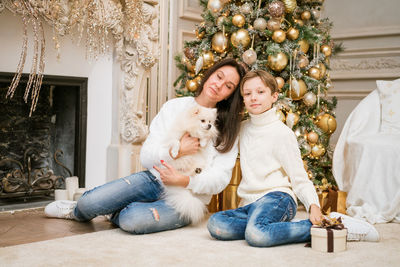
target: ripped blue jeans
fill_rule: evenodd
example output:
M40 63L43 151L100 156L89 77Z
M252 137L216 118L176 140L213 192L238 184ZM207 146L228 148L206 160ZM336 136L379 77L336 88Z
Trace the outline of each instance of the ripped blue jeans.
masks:
M295 202L289 194L277 191L266 194L255 202L237 209L218 212L212 215L209 220L207 226L211 236L219 240L238 240L245 239L249 245L257 247L267 247L291 243L305 242L310 240L310 230L312 223L308 220L303 220L296 222L291 222L295 215L297 207Z
M86 192L80 197L74 210L74 216L77 221L88 221L99 215L103 215L112 214L111 221L123 230L133 234L144 234L180 228L191 223L180 218L179 214L171 207L166 204L164 200L160 199L164 189L163 183L159 180L148 171L143 171L102 185Z

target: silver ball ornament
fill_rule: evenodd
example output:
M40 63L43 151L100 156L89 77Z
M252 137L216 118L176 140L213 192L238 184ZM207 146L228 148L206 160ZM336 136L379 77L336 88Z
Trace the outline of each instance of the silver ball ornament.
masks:
M252 9L250 4L247 2L245 3L244 4L240 6L240 9L241 13L245 14L249 14L252 10L250 9Z
M257 55L255 51L254 50L250 48L243 53L242 58L244 62L248 65L251 65L255 63L257 59Z
M303 102L308 106L313 106L315 104L316 100L316 95L312 92L307 92L303 97Z
M219 0L209 0L207 6L208 9L213 13L217 13L221 11L223 7L223 3Z
M253 25L254 29L261 31L264 31L267 27L267 21L263 18L258 18L254 21Z

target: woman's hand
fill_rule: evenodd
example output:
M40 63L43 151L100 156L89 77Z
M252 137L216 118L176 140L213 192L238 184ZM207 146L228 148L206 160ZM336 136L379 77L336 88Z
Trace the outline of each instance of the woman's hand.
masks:
M322 213L319 207L315 204L311 204L310 207L310 214L309 218L312 224L315 225L319 224L322 221L323 217Z
M175 159L179 158L185 155L189 155L197 153L200 147L200 143L198 138L192 137L191 137L189 133L185 133L180 140L180 146L178 154Z
M153 166L155 170L156 170L160 173L160 177L162 181L165 185L178 186L185 187L189 184L190 178L189 176L186 176L180 173L174 168L170 165L165 162L165 161L161 160L162 165L166 168L158 168L157 166Z

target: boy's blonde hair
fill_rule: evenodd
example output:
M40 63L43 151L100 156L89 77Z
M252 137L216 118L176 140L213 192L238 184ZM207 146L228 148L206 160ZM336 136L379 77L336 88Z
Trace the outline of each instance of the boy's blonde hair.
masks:
M271 91L271 95L276 92L280 93L279 92L279 90L275 77L266 71L262 70L252 70L254 71L247 72L247 73L243 78L241 81L240 86L240 91L243 96L243 86L246 81L256 77L259 77L266 87L268 87Z

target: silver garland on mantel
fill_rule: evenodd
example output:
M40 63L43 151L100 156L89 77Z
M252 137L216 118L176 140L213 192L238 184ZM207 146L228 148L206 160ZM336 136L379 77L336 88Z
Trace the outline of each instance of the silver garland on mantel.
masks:
M141 28L144 23L143 6L143 0L19 0L0 0L0 12L6 8L15 14L21 16L23 24L23 37L22 50L16 72L6 96L12 98L19 83L27 56L28 32L28 26L32 24L34 40L34 52L31 69L27 85L25 89L24 99L26 103L31 99L30 117L35 110L42 82L45 64L45 39L42 21L44 21L53 27L53 41L59 57L60 47L59 37L67 35L76 29L80 41L85 34L87 56L92 59L96 59L109 51L109 33L111 33L118 59L122 62L128 44L136 48L143 57L138 57L138 64L149 70L155 63L158 55L153 55L153 52L141 43Z

